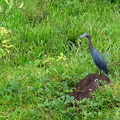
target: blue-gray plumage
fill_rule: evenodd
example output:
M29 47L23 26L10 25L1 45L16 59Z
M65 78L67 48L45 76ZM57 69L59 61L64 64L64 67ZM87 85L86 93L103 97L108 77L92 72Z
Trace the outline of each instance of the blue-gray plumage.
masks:
M77 37L77 38L86 37L88 38L88 43L92 57L95 64L100 70L103 70L108 76L108 71L106 63L104 60L103 56L101 55L99 51L94 48L91 42L91 36L87 33L86 33L82 35Z

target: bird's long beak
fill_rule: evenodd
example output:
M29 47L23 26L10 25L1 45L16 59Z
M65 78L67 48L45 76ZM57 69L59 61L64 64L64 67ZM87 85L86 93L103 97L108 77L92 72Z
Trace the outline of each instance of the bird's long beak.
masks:
M86 34L84 34L79 36L75 39L83 38L81 37L86 37Z
M75 38L78 39L84 37L83 35L79 36Z

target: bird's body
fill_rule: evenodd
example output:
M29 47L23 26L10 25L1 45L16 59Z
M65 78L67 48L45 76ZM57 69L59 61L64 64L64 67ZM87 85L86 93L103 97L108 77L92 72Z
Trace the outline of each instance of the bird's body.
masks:
M100 70L103 70L108 76L108 71L106 63L103 57L98 50L96 50L93 46L91 42L91 36L87 33L86 33L82 35L77 37L77 38L86 37L88 38L88 43L92 57L95 64Z
M107 75L108 73L108 71L106 63L104 60L104 59L100 53L100 52L93 48L91 54L94 62L97 67L101 70L103 70Z

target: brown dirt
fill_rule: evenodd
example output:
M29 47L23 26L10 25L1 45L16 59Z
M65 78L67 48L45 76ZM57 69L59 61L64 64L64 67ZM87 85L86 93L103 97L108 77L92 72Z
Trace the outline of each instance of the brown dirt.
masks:
M100 84L102 83L98 81L101 80L107 82L105 84L109 84L110 82L109 78L103 74L95 73L92 74L90 74L85 77L82 81L81 80L79 84L78 82L78 84L75 88L71 94L70 92L70 96L74 96L76 100L81 100L85 98L92 98L91 92L92 93L94 91L100 86L104 85L104 84Z

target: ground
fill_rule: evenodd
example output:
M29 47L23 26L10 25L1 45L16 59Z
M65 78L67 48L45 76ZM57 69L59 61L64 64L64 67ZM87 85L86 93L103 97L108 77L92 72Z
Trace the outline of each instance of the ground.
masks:
M81 100L85 98L92 98L92 94L91 93L95 91L98 87L106 84L109 84L110 82L109 78L103 74L95 73L91 74L90 74L86 76L83 80L78 83L73 91L70 95L75 97L76 100Z

